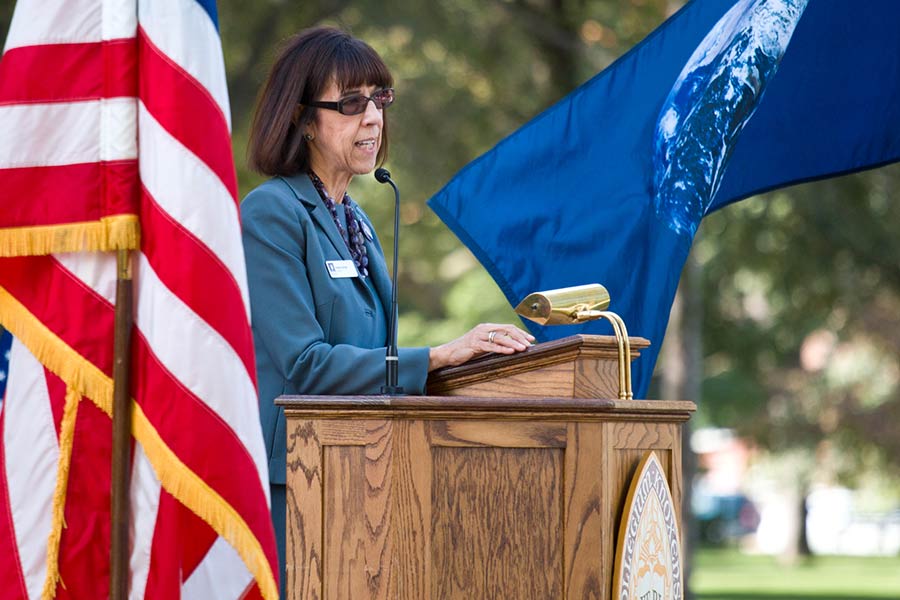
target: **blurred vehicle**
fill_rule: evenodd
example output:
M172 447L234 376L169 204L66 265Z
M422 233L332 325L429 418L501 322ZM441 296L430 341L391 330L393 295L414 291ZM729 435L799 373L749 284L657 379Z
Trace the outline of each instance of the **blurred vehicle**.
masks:
M745 536L756 532L760 522L760 514L753 502L744 493L721 495L704 493L700 490L695 490L692 501L692 511L701 542L710 545L722 545L738 541Z

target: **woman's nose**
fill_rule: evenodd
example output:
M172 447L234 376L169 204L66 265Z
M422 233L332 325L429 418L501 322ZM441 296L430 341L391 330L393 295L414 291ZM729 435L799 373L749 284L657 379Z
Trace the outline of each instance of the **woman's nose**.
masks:
M365 124L381 124L383 121L383 114L382 109L378 109L375 104L375 102L370 99L367 103L364 113L363 122Z

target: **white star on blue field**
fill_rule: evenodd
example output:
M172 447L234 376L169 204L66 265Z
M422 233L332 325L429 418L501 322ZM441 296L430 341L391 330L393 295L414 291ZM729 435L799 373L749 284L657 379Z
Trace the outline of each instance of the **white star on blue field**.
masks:
M5 395L9 359L10 355L10 348L12 340L12 336L6 331L0 328L0 406L2 406L3 399Z

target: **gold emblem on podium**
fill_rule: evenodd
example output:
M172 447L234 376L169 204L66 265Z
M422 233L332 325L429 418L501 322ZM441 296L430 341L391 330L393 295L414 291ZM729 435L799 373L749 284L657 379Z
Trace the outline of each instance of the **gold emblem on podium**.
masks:
M650 451L643 458L632 481L625 504L618 537L614 574L613 598L620 600L682 600L683 590L680 537L674 504L662 466L654 451Z

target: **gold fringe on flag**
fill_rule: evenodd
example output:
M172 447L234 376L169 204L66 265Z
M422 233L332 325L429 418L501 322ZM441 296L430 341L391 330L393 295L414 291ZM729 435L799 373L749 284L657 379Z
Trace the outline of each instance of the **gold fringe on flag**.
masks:
M133 405L132 427L134 437L141 445L164 489L208 524L218 534L233 546L259 585L263 597L267 600L277 600L279 594L271 566L266 557L259 540L238 512L223 498L194 472L170 449L135 401ZM92 363L83 358L35 317L5 289L0 286L0 323L27 347L42 364L65 381L68 386L91 400L109 416L112 412L113 381Z
M44 587L41 596L43 600L51 600L55 598L58 582L63 584L60 574L58 561L62 530L65 526L64 516L69 475L78 405L82 397L71 388L67 388L64 412L60 430L57 478L52 507L52 525L47 547L47 569Z
M201 478L187 467L168 446L144 414L139 404L133 403L132 425L135 437L140 443L144 452L166 490L185 506L199 516L215 531L232 545L242 559L259 586L262 596L267 600L277 600L279 593L272 570L258 539L239 513Z
M107 415L111 415L112 407L112 379L60 339L11 294L0 285L0 324L29 349L39 362L59 377L71 388L94 401Z
M4 228L0 229L0 257L27 256L45 255L55 253L87 251L109 251L121 249L137 249L140 245L140 227L137 215L128 214L105 217L96 221L49 225Z

